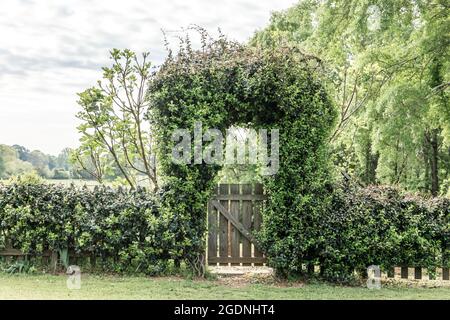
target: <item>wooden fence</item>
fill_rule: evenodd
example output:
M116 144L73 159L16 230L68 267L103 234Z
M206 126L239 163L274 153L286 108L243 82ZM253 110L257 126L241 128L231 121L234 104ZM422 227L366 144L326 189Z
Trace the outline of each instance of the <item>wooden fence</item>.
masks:
M396 267L387 272L381 272L381 278L386 280L415 281L423 281L432 283L444 281L447 285L450 285L450 268L437 268L432 272L426 268L414 267ZM26 258L40 258L42 263L48 266L51 272L56 272L62 265L57 251L45 251L38 255L31 255L25 254L19 250L10 248L3 249L5 250L0 250L0 257L5 259L10 263L23 261ZM70 252L69 255L71 264L77 264L79 259L88 259L90 267L95 267L97 259L100 258L88 253L80 253ZM314 273L320 274L320 266L314 266ZM248 261L254 262L254 260L243 259L246 263L243 265L249 265ZM255 260L257 261L264 261L266 260ZM262 265L259 262L255 264ZM222 265L226 263L219 263Z
M436 268L433 273L436 275L430 275L430 271L426 268L414 267L396 267L388 273L382 273L382 277L387 278L399 279L418 280L438 280L449 281L449 268Z
M439 282L444 281L449 282L446 284L450 285L450 268L443 268L439 267L432 270L426 268L416 267L395 267L386 272L381 272L381 279L389 280L414 281L428 281L432 282L435 281ZM316 265L311 272L315 274L320 274L320 266ZM304 267L305 273L306 271L306 267Z
M7 246L6 248L0 251L0 258L3 258L8 264L21 263L27 260L33 259L34 262L46 267L50 272L55 273L60 270L63 270L63 263L60 257L59 251L54 251L46 250L41 253L29 254L24 253L20 250ZM89 263L90 268L95 268L98 260L115 259L118 257L100 257L88 252L77 253L71 250L68 255L68 259L67 263L77 265L79 262L84 264Z
M28 255L17 249L8 247L3 250L0 250L0 257L3 257L6 261L8 263L18 262L22 262L25 258L31 257L36 258L41 258L41 263L49 266L52 272L56 272L57 265L58 261L58 256L57 252L47 250L39 254L33 255Z

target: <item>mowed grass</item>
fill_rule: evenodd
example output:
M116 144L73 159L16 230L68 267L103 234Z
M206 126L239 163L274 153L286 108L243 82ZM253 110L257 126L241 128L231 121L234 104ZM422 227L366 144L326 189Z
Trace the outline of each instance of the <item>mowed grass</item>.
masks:
M235 285L216 280L191 280L182 278L168 277L160 278L138 277L101 276L87 275L83 276L81 290L69 290L66 285L66 277L62 275L58 276L52 275L8 275L2 274L0 278L0 299L117 299L211 299L215 300L226 299L265 299L269 300L286 299L450 299L450 288L383 288L379 290L372 290L362 287L346 287L323 284L307 284L303 285L255 284L248 283Z

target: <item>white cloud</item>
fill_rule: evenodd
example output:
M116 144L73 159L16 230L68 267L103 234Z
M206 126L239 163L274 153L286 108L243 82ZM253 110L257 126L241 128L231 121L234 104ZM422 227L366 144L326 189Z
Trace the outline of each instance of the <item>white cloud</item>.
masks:
M200 0L182 1L103 0L91 1L85 0L47 1L17 0L4 2L0 8L0 144L20 144L32 149L40 149L45 152L55 154L65 147L74 147L78 145L77 121L75 117L77 93L94 84L101 75L100 68L109 64L108 53L111 48L129 48L136 51L150 51L152 59L157 65L163 60L164 54L162 29L170 31L197 24L214 33L219 28L233 40L245 41L258 29L262 28L268 23L271 12L287 8L296 2L295 0Z

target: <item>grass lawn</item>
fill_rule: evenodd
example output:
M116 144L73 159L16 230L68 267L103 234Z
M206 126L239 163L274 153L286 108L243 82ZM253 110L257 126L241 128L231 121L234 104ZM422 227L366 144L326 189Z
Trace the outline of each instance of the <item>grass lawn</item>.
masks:
M450 288L383 288L379 290L371 290L361 287L342 287L323 284L289 285L241 283L235 284L218 280L193 280L171 277L160 278L138 277L102 276L86 275L82 278L82 286L80 290L70 290L66 288L66 276L44 275L8 275L2 274L0 278L0 299L450 299Z

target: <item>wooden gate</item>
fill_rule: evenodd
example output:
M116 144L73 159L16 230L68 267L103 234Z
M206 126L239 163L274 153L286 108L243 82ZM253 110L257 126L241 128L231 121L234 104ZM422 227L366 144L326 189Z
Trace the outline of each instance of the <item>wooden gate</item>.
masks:
M259 230L262 223L261 208L266 198L261 184L222 184L217 187L216 195L211 198L208 204L208 242L207 257L209 265L262 265L267 261L258 247L254 237L252 233Z

